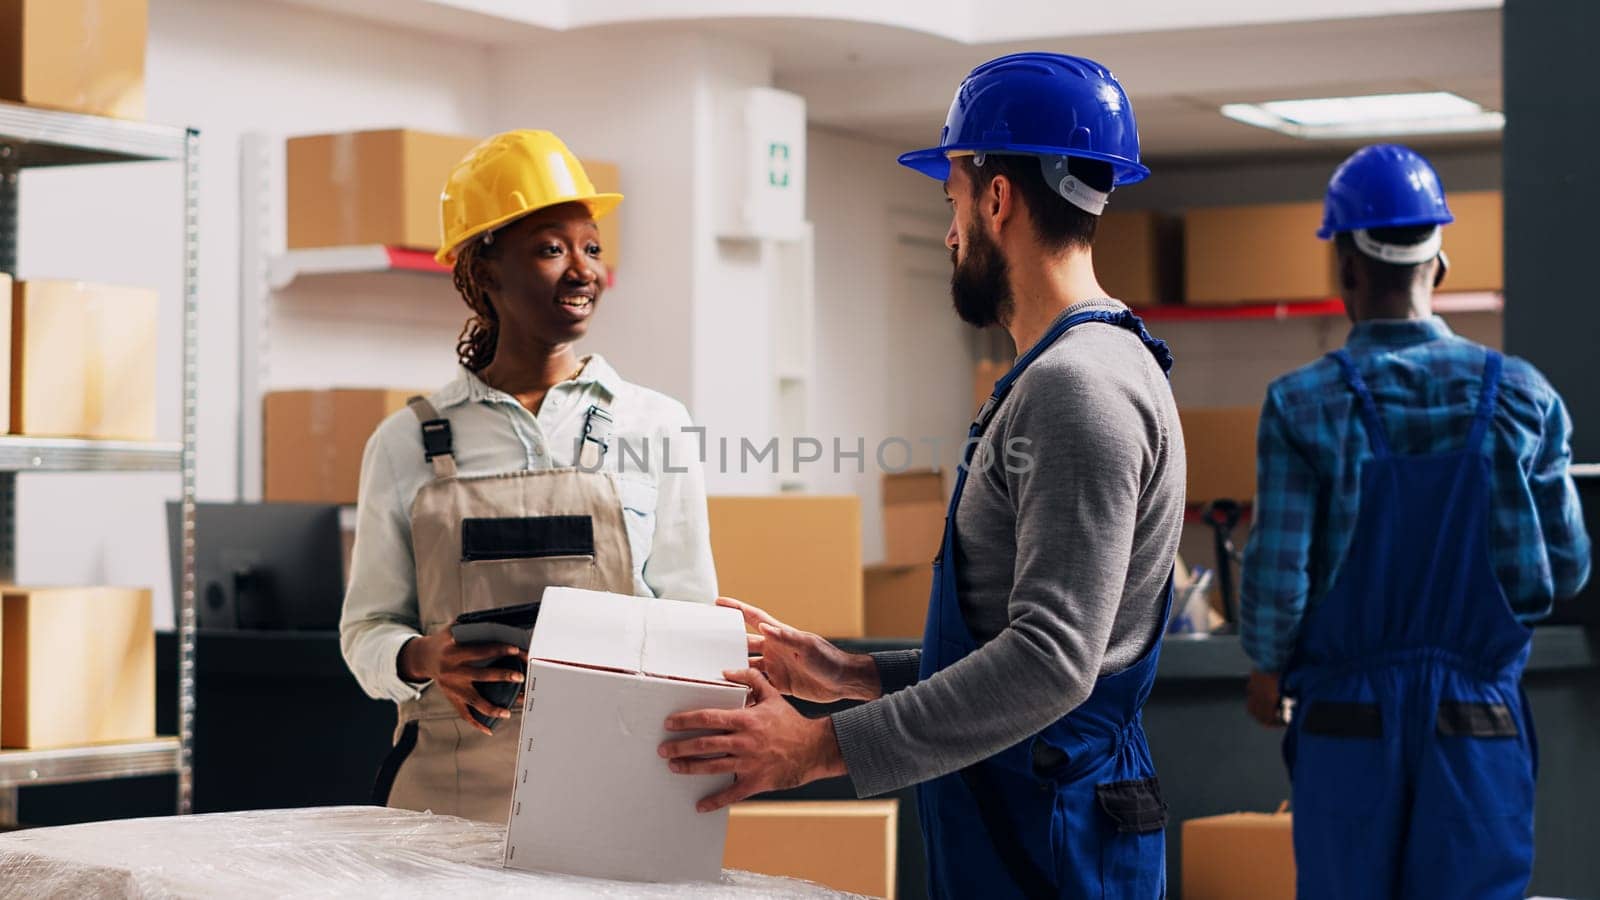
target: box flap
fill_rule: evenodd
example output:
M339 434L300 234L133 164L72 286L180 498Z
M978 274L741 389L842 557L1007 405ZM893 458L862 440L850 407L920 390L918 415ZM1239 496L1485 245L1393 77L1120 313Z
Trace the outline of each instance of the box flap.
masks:
M546 589L528 651L531 658L634 673L720 683L724 670L745 668L747 657L743 618L736 610L687 602L632 596L562 587Z
M748 655L743 618L739 612L730 608L665 600L651 600L647 610L643 658L639 670L650 675L722 683L724 671L747 668Z
M561 587L545 589L529 648L531 658L631 672L640 672L644 642L646 598Z

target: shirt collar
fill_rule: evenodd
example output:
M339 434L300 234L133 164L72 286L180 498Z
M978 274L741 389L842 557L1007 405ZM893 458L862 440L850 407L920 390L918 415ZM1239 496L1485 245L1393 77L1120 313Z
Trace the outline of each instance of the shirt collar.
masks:
M1436 316L1420 319L1396 319L1370 320L1357 323L1352 327L1347 340L1347 347L1355 349L1405 347L1451 337L1453 333L1444 320Z
M461 366L456 378L434 395L433 402L438 410L468 403L517 402L509 395L488 385L475 373ZM569 382L581 386L595 384L613 399L618 396L624 381L611 365L599 354L592 354L584 359L584 366L577 376Z

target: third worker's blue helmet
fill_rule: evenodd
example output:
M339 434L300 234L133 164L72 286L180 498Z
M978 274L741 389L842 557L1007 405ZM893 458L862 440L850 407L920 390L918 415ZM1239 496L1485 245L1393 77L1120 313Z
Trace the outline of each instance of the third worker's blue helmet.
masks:
M1327 188L1324 219L1317 236L1325 240L1346 231L1448 224L1455 220L1447 206L1444 192L1436 172L1426 159L1410 148L1394 144L1379 144L1365 147L1352 154L1334 173Z
M1415 264L1437 257L1442 243L1438 227L1455 221L1436 172L1427 160L1409 147L1393 144L1376 144L1359 149L1337 168L1327 187L1323 222L1317 237L1327 240L1340 233L1351 233L1359 250L1370 257L1397 264ZM1367 233L1373 229L1420 227L1435 226L1432 236L1415 245L1402 245L1381 243Z

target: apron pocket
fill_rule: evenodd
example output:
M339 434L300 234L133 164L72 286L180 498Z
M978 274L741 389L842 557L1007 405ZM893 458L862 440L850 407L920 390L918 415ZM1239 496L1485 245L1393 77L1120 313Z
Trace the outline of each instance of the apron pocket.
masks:
M555 586L594 589L600 586L599 570L592 555L549 556L466 562L459 567L463 607L466 612L539 601L546 588Z
M593 519L584 515L492 518L465 518L462 523L462 562L488 561L594 555Z
M1095 785L1096 800L1104 817L1101 829L1101 863L1100 880L1105 897L1159 897L1165 894L1165 829L1168 819L1168 807L1162 795L1157 777L1119 781Z

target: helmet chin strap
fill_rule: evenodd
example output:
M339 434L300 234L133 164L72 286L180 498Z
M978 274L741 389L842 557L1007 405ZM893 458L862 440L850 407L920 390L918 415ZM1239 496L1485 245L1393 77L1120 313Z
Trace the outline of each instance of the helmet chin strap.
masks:
M1357 229L1351 232L1356 247L1365 255L1386 263L1401 265L1411 265L1423 263L1440 256L1442 249L1442 229L1435 227L1432 233L1427 239L1415 244L1391 244L1378 241L1365 229Z
M1040 160L1042 171L1047 182L1067 201L1081 210L1095 216L1101 216L1108 204L1110 193L1097 190L1074 176L1068 170L1068 156L1047 157L1041 155Z
M1108 204L1110 191L1101 192L1069 173L1068 164L1069 156L1038 156L1043 176L1053 190L1074 206L1094 216L1101 216ZM946 156L953 159L962 156L970 156L975 167L983 167L989 153L982 151L952 151ZM1034 155L1030 154L1011 154L1016 155Z

